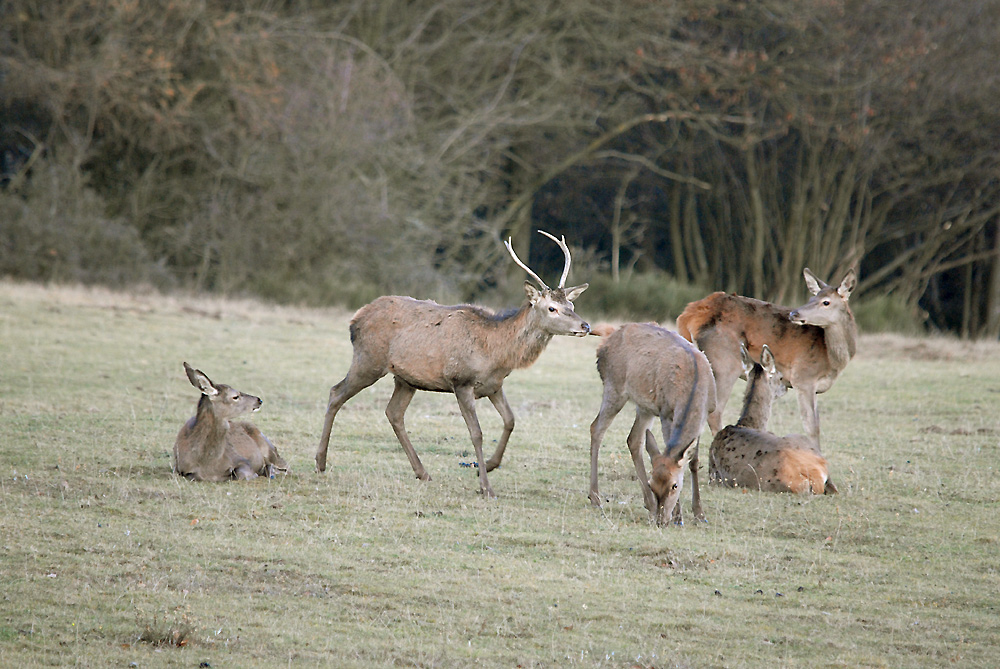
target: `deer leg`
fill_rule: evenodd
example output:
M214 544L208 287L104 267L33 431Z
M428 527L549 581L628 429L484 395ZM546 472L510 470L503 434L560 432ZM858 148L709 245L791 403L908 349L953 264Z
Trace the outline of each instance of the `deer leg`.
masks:
M408 458L412 468L417 478L424 481L428 481L432 478L426 471L410 441L404 425L404 414L415 393L415 388L399 378L395 376L395 388L386 408L385 413L396 436L403 448Z
M601 501L598 489L598 455L603 437L615 417L625 405L626 398L614 389L606 385L601 407L597 416L591 426L591 471L589 497L593 506L601 506Z
M637 407L635 420L627 438L627 443L643 495L644 504L651 515L651 519L655 520L657 505L656 499L650 487L647 473L644 465L643 452L647 432L654 416L644 412Z
M692 490L692 510L696 521L708 522L703 510L700 496L699 473L699 445L697 442L691 448L691 453L689 463L689 469L691 474ZM680 504L676 505L679 509Z
M504 429L493 455L486 463L486 471L489 472L500 466L508 440L513 430L515 422L515 418L502 388L497 392L488 396L489 399L498 412L503 421Z
M697 345L705 354L711 364L716 386L716 410L709 413L707 420L713 437L722 427L723 413L729 399L737 378L741 375L743 369L740 348L740 341L736 338L710 328L697 339Z
M463 417L467 425L475 451L477 459L481 492L491 499L496 497L488 481L482 446L482 430L475 409L475 398L472 386L460 386L455 389L455 393Z
M382 374L366 376L358 375L353 368L343 380L331 388L329 401L319 445L315 457L317 472L325 472L329 441L335 416L343 405L360 391L370 386L380 379Z
M798 402L803 425L807 435L812 441L818 450L820 446L820 433L819 416L817 402L817 396L813 387L797 387L798 395Z
M247 460L242 460L233 468L233 478L237 480L251 480L259 476Z

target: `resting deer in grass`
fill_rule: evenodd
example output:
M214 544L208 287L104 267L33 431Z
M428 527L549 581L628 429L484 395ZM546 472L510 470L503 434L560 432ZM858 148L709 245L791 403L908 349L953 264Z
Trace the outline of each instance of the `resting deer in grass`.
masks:
M696 343L711 362L718 392L718 404L707 420L714 435L721 428L722 414L734 384L742 371L740 344L745 343L752 359L759 362L763 345L767 343L773 353L776 366L786 385L797 390L801 417L807 435L819 445L820 429L816 395L828 390L856 352L857 328L847 300L857 284L855 271L850 269L838 287L824 284L807 267L804 271L805 282L813 296L804 306L793 309L746 297L718 292L688 305L677 320L678 332L687 339Z
M288 467L273 444L251 422L230 422L235 418L246 413L259 411L262 399L241 392L227 385L213 383L204 373L183 362L184 368L191 384L202 392L196 414L182 427L175 442L173 472L195 480L218 481L233 479L252 479L260 475L270 477L279 471L287 471Z
M603 437L615 417L630 399L636 406L636 419L626 440L651 519L664 526L671 517L679 524L683 522L678 500L683 486L684 466L688 464L692 477L693 513L697 519L704 520L699 491L697 441L708 413L716 407L716 390L709 362L703 353L675 333L650 323L628 323L609 334L597 350L597 366L604 388L601 408L591 427L591 475L589 496L593 505L601 506L601 498L598 489L598 455ZM663 452L659 451L648 429L658 416L664 440ZM644 446L651 459L651 476L647 479L642 453Z
M519 260L508 239L505 246L515 262L538 284L540 290L527 281L523 284L527 299L520 308L502 313L471 305L443 306L434 302L396 296L380 297L359 310L350 323L350 336L354 348L352 364L345 378L332 388L316 459L317 471L324 472L330 435L336 414L349 399L387 374L394 375L395 387L385 413L419 480L431 480L411 444L404 425L404 414L416 390L454 393L469 431L477 459L481 492L491 497L495 496L486 475L500 464L515 421L501 384L514 369L527 367L535 361L554 335L586 336L591 327L575 313L573 302L588 286L564 287L572 261L565 240L540 231L559 245L564 254L564 266L558 287L550 289L530 268ZM482 433L475 409L475 399L487 397L501 416L504 428L493 456L486 462L482 449Z
M747 388L742 413L737 423L726 427L716 434L709 453L709 480L729 485L771 492L834 494L838 490L829 477L828 466L817 445L805 436L796 434L779 437L766 430L771 411L772 400L784 394L786 387L769 348L765 343L762 348L760 364L751 360L745 347L741 347L747 380Z

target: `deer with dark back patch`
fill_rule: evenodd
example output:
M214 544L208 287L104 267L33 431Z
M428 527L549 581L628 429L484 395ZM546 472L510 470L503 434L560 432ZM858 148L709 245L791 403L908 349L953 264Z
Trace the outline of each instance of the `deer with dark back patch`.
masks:
M251 479L261 476L271 477L277 473L287 471L288 466L278 453L276 448L260 430L250 422L231 422L235 418L260 409L262 402L261 398L243 393L225 384L215 384L204 373L183 362L184 368L190 383L202 392L195 415L181 429L175 442L173 472L194 480L217 481L236 479Z
M786 385L797 390L801 417L807 436L819 445L820 429L816 395L829 389L856 352L857 328L847 300L857 284L855 271L850 269L838 287L830 286L819 280L808 268L803 271L807 286L813 296L805 305L793 309L746 297L718 292L689 304L677 319L678 332L701 349L711 362L718 394L717 408L708 417L709 427L714 435L721 428L722 414L736 380L743 371L739 345L744 344L753 360L759 363L763 344L768 344L773 354L776 366Z
M501 385L512 370L532 365L554 335L587 336L591 327L575 313L573 302L588 286L564 287L572 262L566 240L541 232L559 245L564 255L564 267L558 287L550 288L517 257L508 239L505 246L516 264L527 272L540 288L525 281L526 302L518 309L501 313L471 305L443 306L433 302L398 296L381 297L360 309L351 320L350 335L354 350L351 367L344 379L332 387L316 460L317 471L325 471L332 425L340 408L352 397L387 374L394 376L395 387L385 413L419 480L431 480L410 441L404 425L405 412L416 390L453 393L456 397L476 452L481 492L491 497L495 496L486 474L499 466L516 421ZM487 397L503 419L503 431L492 458L485 460L482 449L482 433L475 408L475 399Z
M747 388L742 413L736 424L725 427L715 435L709 454L709 481L770 492L833 494L838 490L830 479L827 462L814 442L802 435L796 434L779 437L766 430L770 416L772 400L784 394L786 387L767 344L762 347L761 360L759 364L750 359L745 347L742 347L743 363L747 378Z
M591 477L589 494L592 504L599 507L602 501L598 489L598 455L603 437L615 417L630 399L636 406L636 418L626 440L651 520L663 526L672 518L677 524L682 524L681 506L678 502L684 481L684 466L688 466L692 476L693 513L697 519L704 520L699 488L697 442L707 415L716 405L716 390L709 362L703 353L677 334L651 323L628 323L613 331L608 326L601 330L605 338L597 352L597 366L604 388L601 407L591 426ZM660 421L664 444L662 453L657 447L649 428L657 417ZM644 448L650 456L651 474L647 480L642 452Z

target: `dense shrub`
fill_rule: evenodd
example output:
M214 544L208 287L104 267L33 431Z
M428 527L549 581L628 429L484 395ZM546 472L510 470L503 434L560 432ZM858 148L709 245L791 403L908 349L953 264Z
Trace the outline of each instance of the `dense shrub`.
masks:
M607 275L595 275L590 278L590 286L585 296L587 303L586 313L597 313L609 318L628 320L651 320L660 322L675 319L689 302L699 299L712 292L700 287L683 283L662 273L646 273L633 275L616 283Z
M43 161L34 168L32 180L9 184L0 194L0 274L21 279L92 284L97 283L119 287L140 283L151 283L162 287L170 285L168 275L153 263L136 229L115 218L108 217L104 200L86 184L80 172L69 166Z
M918 310L901 299L890 296L881 295L854 302L852 299L852 310L861 333L884 333L888 332L900 334L920 334L924 333L923 319Z

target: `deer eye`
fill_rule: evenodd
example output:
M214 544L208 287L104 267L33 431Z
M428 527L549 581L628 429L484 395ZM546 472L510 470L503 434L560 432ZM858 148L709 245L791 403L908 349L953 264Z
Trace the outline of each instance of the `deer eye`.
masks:
M236 393L238 394L234 394L231 398L231 401L235 402L239 400L240 398L240 394Z
M549 308L549 312L552 313L553 313L557 312L557 308L553 306L550 306Z
M671 488L672 490L676 490L678 487L679 486L675 483L674 483Z
M825 300L821 303L825 306L830 306L831 303L830 300Z

